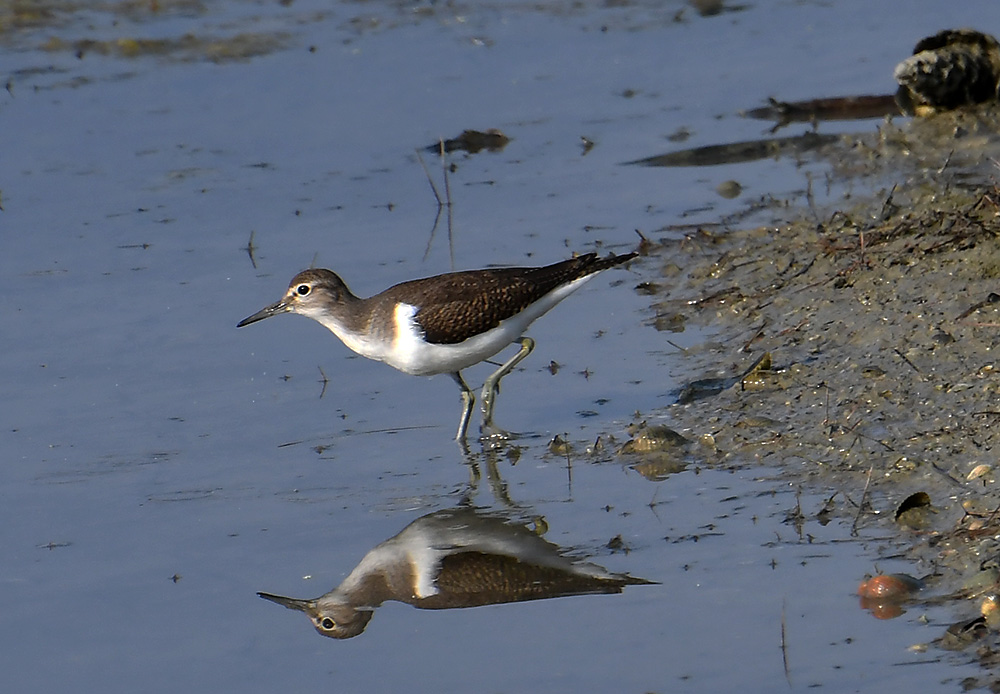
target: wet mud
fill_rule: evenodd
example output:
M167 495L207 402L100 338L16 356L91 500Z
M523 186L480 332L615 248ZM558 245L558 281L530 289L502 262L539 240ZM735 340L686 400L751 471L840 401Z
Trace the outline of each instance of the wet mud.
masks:
M664 279L639 288L652 295L650 326L669 334L695 325L713 331L715 338L697 348L677 351L688 384L677 393L677 403L649 422L622 451L647 469L659 462L687 460L699 465L766 465L780 468L787 484L822 489L830 498L821 512L848 520L855 533L876 528L899 541L884 552L900 553L929 587L913 600L954 601L955 631L965 637L960 646L992 666L1000 638L985 616L995 602L1000 554L1000 495L996 484L1000 433L1000 371L996 347L1000 339L1000 197L995 108L984 108L899 124L884 123L876 135L847 138L824 151L838 177L855 180L854 194L830 209L808 209L792 223L723 231L694 229L681 238L649 243L647 249ZM654 427L670 432L657 447L647 440ZM904 502L915 496L923 501L917 515Z

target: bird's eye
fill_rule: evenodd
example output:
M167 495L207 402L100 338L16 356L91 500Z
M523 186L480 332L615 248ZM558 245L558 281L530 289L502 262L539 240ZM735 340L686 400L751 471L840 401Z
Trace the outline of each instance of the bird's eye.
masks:
M295 291L299 296L305 296L309 294L311 290L310 285L306 284L300 284Z
M331 618L327 617L322 619L321 624L322 628L326 630L333 630L337 624Z

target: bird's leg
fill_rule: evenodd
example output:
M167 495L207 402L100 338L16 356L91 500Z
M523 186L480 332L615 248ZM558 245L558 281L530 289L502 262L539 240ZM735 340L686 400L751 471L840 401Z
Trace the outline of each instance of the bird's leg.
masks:
M499 391L499 382L506 375L521 361L529 355L534 348L535 344L534 340L528 337L522 337L515 341L521 345L521 349L486 380L482 392L483 430L493 428L492 415L496 397Z
M455 441L464 442L466 435L469 421L474 407L475 397L473 392L466 383L459 372L454 372L451 375L462 391L463 411Z

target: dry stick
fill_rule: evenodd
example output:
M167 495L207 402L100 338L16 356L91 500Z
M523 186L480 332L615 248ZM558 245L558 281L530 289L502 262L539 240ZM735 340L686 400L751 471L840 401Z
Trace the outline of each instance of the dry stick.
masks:
M893 352L909 366L915 371L922 380L927 380L924 376L916 366L897 348L893 348Z
M441 197L426 165L419 149L415 150L419 162L423 169L438 205L439 209L444 206Z
M984 527L988 527L992 525L993 522L996 518L998 513L1000 513L1000 505L998 505L991 513L988 517L984 524Z
M982 301L977 303L956 317L953 321L957 322L962 321L974 312L987 305L995 303L1000 300L1000 296L993 292L992 292Z
M657 501L658 492L662 487L662 485L657 485L654 489L654 493L652 496L648 505L652 509L650 510L654 509L658 502Z
M806 197L807 205L815 220L818 220L818 215L816 207L813 189L813 179L811 173L807 171L806 174L807 185L806 192Z
M823 421L823 425L826 426L830 423L830 388L827 384L823 383L826 394L825 413L825 417Z
M419 162L424 171L433 194L437 203L437 210L435 218L422 260L425 261L429 255L439 222L444 204L438 192L437 188L418 148L415 151Z
M752 351L751 344L755 341L763 337L765 333L763 327L745 342L743 344L739 351L744 353L748 353Z
M445 189L445 196L447 212L447 226L451 267L455 270L453 232L453 224L452 203L450 187L450 179L448 174L448 170L444 141L439 138L439 154L441 158L442 167Z
M429 255L440 220L442 212L442 207L438 206L435 217L425 250L425 252L422 258L422 262L426 261Z
M257 267L255 256L255 252L257 248L254 244L255 230L251 230L249 240L247 246L243 250L247 251L253 267L255 270Z
M893 185L888 194L882 205L879 216L881 220L885 221L888 217L886 213L889 208L889 206L893 204L893 198L897 188L897 184L893 184Z
M943 174L947 168L950 164L954 153L954 148L948 154L944 162L937 172L938 175Z
M960 488L964 488L964 483L958 480L945 470L932 461L930 463L932 468L946 479L950 483Z
M568 495L571 500L573 498L572 489L572 466L570 449L567 443L566 451L567 468L568 484ZM567 441L568 443L568 433L567 435Z
M781 618L781 647L784 671L787 683L791 688L790 669L788 659L786 632L786 598L783 598Z
M852 525L851 536L857 536L857 526L859 522L861 514L863 513L870 484L873 472L874 465L872 464L867 475L867 479L866 482L859 505L857 514Z
M453 227L452 204L449 178L444 141L439 138L438 147L441 159L445 190L445 196L443 200L421 155L419 148L415 150L418 160L424 171L438 206L437 212L430 237L423 257L424 261L428 257L433 240L440 218L442 208L447 208L447 220L450 260L452 269L455 269L453 234Z
M323 399L326 390L329 383L329 380L326 375L321 366L318 366L321 376L322 389L318 399Z
M941 177L950 164L955 150L951 150L948 154L944 162L940 168L937 172L937 177ZM949 192L951 179L945 179L945 184L943 193L946 194Z
M661 519L657 512L657 508L658 504L657 497L659 491L662 487L662 485L658 485L655 490L653 495L648 505L655 518L662 523ZM604 509L606 510L610 510L610 505Z
M639 229L634 229L635 233L639 236L640 240L638 249L641 255L646 255L653 244Z

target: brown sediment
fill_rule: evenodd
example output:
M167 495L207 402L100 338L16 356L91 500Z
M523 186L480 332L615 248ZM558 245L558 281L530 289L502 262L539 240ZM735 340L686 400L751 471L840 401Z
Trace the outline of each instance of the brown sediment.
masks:
M956 619L964 615L969 599L1000 593L1000 572L987 573L1000 556L1000 489L997 472L1000 447L1000 188L1000 171L991 160L998 153L994 111L979 111L937 121L885 126L876 141L863 142L835 161L836 176L846 177L864 169L894 183L862 200L856 189L835 208L806 210L792 223L730 231L688 229L684 238L660 241L659 255L669 281L645 283L643 291L653 296L651 327L676 332L695 325L714 334L711 340L678 353L677 360L691 381L679 391L676 404L652 417L696 444L686 455L697 464L744 466L760 463L775 469L790 484L837 490L821 513L843 518L855 532L893 533L899 542L892 549L935 577L935 593L956 599ZM1000 643L1000 631L982 630L977 635ZM637 455L634 444L622 449L625 456Z

